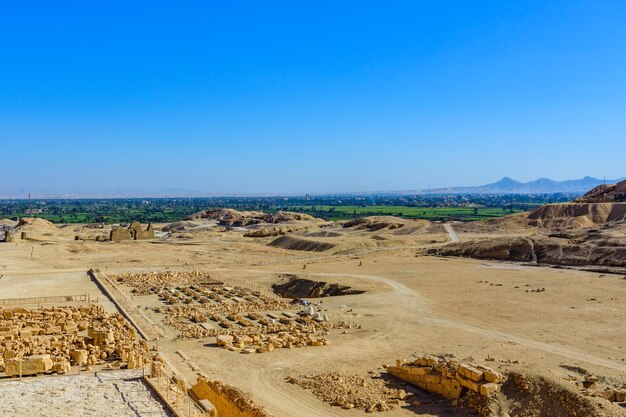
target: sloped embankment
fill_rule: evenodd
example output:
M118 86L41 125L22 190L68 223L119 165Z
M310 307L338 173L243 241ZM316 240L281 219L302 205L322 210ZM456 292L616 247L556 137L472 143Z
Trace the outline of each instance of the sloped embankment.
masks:
M529 225L550 228L580 228L591 227L609 222L617 222L626 220L626 203L568 203L564 204L556 204L546 205L538 208L529 213L527 217Z
M322 252L331 249L337 245L331 243L305 239L291 236L282 236L267 244L270 246L284 249L293 250L305 251Z
M531 238L515 237L504 237L480 241L469 241L451 244L438 248L430 249L429 254L448 256L455 256L505 261L524 262L532 262L540 264L626 268L626 239L613 238L597 239L590 239L586 236L578 239L561 238L555 235L555 237L536 236Z

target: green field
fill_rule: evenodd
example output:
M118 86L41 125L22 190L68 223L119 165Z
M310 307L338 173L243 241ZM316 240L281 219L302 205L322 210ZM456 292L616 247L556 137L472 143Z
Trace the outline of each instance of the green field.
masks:
M29 215L25 213L11 213L11 217L35 217L45 219L54 223L105 223L109 224L120 223L127 223L136 220L146 223L165 223L179 221L191 213L181 213L175 210L147 211L129 209L124 211L83 212L76 212L59 214L46 212L33 215Z
M445 221L449 220L470 221L500 217L525 210L530 210L546 202L546 198L530 202L528 197L483 197L479 196L474 198L473 207L461 206L470 203L466 200L456 201L439 197L429 204L425 202L409 202L405 199L388 200L381 204L367 205L361 200L347 198L342 202L319 198L311 200L301 199L291 200L275 197L260 199L215 198L197 199L130 199L40 200L32 202L28 200L0 200L0 218L11 218L28 217L27 212L32 207L42 211L34 216L58 223L128 223L134 220L144 223L165 223L179 221L195 212L212 208L226 207L238 210L255 210L270 213L278 211L294 211L333 221L354 219L359 217L388 215L414 219L425 219L433 221Z
M419 207L397 206L288 206L285 210L301 212L307 213L315 216L331 220L341 220L365 216L376 216L385 215L416 219L425 219L434 221L439 220L454 220L469 221L500 217L511 214L520 212L523 210L498 207Z

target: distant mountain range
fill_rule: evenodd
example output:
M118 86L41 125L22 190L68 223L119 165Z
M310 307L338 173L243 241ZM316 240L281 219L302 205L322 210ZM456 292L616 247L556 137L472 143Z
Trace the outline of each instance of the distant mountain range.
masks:
M524 183L507 177L493 183L477 186L439 188L428 190L414 190L340 193L316 194L317 195L424 195L428 193L435 194L551 194L558 193L583 194L595 187L604 183L613 184L625 179L602 180L587 176L582 179L559 181L543 178ZM0 184L0 198L28 198L29 192L34 199L49 198L151 198L160 197L181 198L188 197L233 196L233 194L215 193L209 193L197 190L178 188L117 187L29 187L4 185ZM304 193L272 193L250 194L234 194L243 197L248 196L263 197L304 195Z
M597 186L603 184L614 184L624 179L603 180L587 176L583 178L574 180L557 181L546 178L542 178L525 183L506 177L496 182L480 186L462 187L439 188L430 190L431 194L538 194L569 193L573 194L584 193ZM421 190L420 195L429 191Z

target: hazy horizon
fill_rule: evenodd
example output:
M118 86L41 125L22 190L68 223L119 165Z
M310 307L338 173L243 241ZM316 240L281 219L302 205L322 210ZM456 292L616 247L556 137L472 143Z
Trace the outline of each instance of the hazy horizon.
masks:
M480 187L492 185L508 180L517 180L506 176L487 184L451 185L440 187L430 187L422 189L403 189L357 190L346 190L335 192L309 192L305 190L284 193L272 192L261 193L257 192L224 193L178 188L120 187L47 187L43 186L21 187L0 186L0 199L25 199L30 196L35 199L40 198L144 198L156 198L169 197L173 198L216 197L258 197L301 196L353 195L396 194L408 193L407 194L445 193L461 194L465 188L468 194L481 194ZM596 180L600 183L614 183L622 180L626 177L601 179L588 176L584 177L560 180L549 179L544 177L521 183L526 184L547 179L557 182L574 182L588 180ZM579 188L578 190L554 191L574 194L588 191L592 186Z
M235 4L192 2L183 7L158 7L151 3L110 2L106 4L30 2L5 5L0 20L3 53L0 57L0 139L4 152L0 171L5 187L64 189L181 189L211 194L307 194L409 190L488 184L506 176L525 182L544 177L556 180L623 177L623 156L626 152L626 72L626 4L622 2L446 2L430 3L399 1L385 4L374 2L325 2L305 5L288 2Z

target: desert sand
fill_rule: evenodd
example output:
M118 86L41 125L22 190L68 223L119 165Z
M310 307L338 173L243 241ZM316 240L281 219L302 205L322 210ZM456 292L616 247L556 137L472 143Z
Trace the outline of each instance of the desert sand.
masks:
M180 226L156 225L156 239L114 242L96 242L93 229L79 225L59 226L36 222L27 223L29 239L0 244L0 299L88 293L111 310L114 306L84 272L97 267L105 274L164 271L202 271L229 285L247 284L268 292L287 275L346 286L363 293L308 300L321 303L320 313L349 324L349 329L328 332L329 346L274 350L268 353L244 355L215 346L215 337L182 339L151 310L160 302L155 295L135 295L131 286L121 284L119 288L148 318L149 323L159 329L163 337L150 341L185 378L195 382L197 371L238 388L274 416L358 416L367 414L363 409L346 410L321 401L311 391L286 381L290 377L336 373L366 377L385 373L382 366L424 355L452 355L460 360L488 366L505 373L516 372L544 377L578 393L585 373L599 376L604 387L626 384L626 344L624 333L626 318L626 281L623 275L570 268L555 268L550 265L435 256L447 244L460 239L456 246L473 239L487 241L503 236L501 220L497 225L445 225L389 218L374 218L349 224L330 224L312 219L289 219L281 236L249 237L247 228L221 226L216 219L197 216ZM384 415L395 416L457 416L471 413L434 395L404 384L411 397ZM624 415L623 408L609 401L586 397L609 415ZM520 237L537 233L517 217L507 220ZM532 415L558 415L547 400L544 406L536 404ZM0 382L0 393L9 386ZM13 415L27 415L14 408Z

